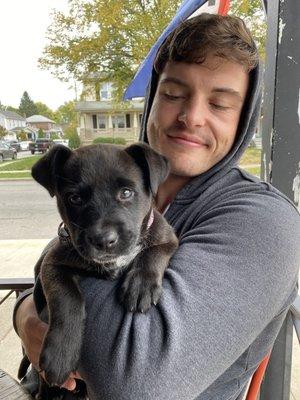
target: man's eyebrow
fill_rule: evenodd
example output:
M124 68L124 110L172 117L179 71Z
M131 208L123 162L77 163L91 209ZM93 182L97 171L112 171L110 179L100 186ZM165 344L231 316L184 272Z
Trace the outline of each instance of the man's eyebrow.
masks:
M162 79L161 79L159 83L162 84L169 83L173 83L186 87L188 87L188 84L187 84L183 81L178 78L174 77L167 77Z
M236 97L242 102L243 100L241 94L237 91L231 88L225 87L215 87L217 88L213 88L212 92L217 93L222 93L234 95Z

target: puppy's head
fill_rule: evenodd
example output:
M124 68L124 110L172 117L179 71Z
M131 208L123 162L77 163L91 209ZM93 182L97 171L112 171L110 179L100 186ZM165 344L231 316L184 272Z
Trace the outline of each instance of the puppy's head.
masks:
M141 238L145 233L153 200L159 185L166 177L169 170L167 160L145 144L139 143L126 148L110 145L95 145L83 147L73 151L61 145L56 145L32 167L32 175L34 179L48 190L51 196L56 196L59 212L70 233L72 243L77 250L85 259L100 263L114 263L121 259L125 260L138 251Z

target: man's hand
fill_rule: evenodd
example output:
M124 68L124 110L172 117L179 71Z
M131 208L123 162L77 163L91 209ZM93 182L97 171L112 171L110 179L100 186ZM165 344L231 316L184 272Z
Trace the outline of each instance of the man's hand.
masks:
M44 338L48 329L48 325L40 320L35 307L32 295L29 295L20 305L16 314L16 325L19 337L21 338L26 354L33 365L39 372L39 359ZM74 378L81 379L80 375L77 373L71 373L70 376L62 386L63 387L68 390L74 390L76 387L76 382ZM44 377L42 370L40 374Z
M48 328L48 325L41 321L38 316L34 303L32 295L29 295L20 305L17 311L16 316L16 325L18 333L22 341L24 349L30 361L35 367L38 371L39 362L39 358L42 346L43 340Z

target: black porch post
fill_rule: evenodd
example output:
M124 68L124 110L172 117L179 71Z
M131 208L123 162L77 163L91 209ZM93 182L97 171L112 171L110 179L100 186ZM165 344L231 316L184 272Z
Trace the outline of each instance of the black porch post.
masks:
M263 122L262 155L262 178L271 183L297 204L300 209L300 120L300 1L290 0L269 0L267 9L268 13L268 25L267 54L265 78L265 92L263 110L264 118ZM260 400L288 400L290 396L291 362L292 346L292 322L289 314L276 341L261 391Z

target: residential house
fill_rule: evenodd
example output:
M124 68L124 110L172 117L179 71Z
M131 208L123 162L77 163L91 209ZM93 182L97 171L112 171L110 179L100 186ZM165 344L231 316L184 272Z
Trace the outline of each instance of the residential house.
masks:
M13 134L16 138L19 133L24 132L26 135L28 140L30 140L34 141L37 139L38 135L38 129L27 126L25 128L23 127L16 127L10 130L9 133L9 134Z
M133 142L138 140L141 125L141 121L144 105L144 99L134 99L130 101L124 101L120 103L114 102L112 94L113 90L113 86L111 82L101 84L98 92L94 86L85 87L82 95L83 100L76 103L75 108L78 114L78 133L83 144L90 144L96 137L122 137L128 142Z
M14 128L25 128L26 126L26 119L17 113L16 112L0 110L0 126L4 127L7 131L11 131ZM16 138L16 134L12 132L8 132L8 133L5 137L6 140L15 140Z
M35 115L31 116L26 119L27 125L29 127L37 130L42 129L45 134L45 138L50 138L55 135L61 137L63 134L61 127L57 126L55 122L48 118L41 115Z

